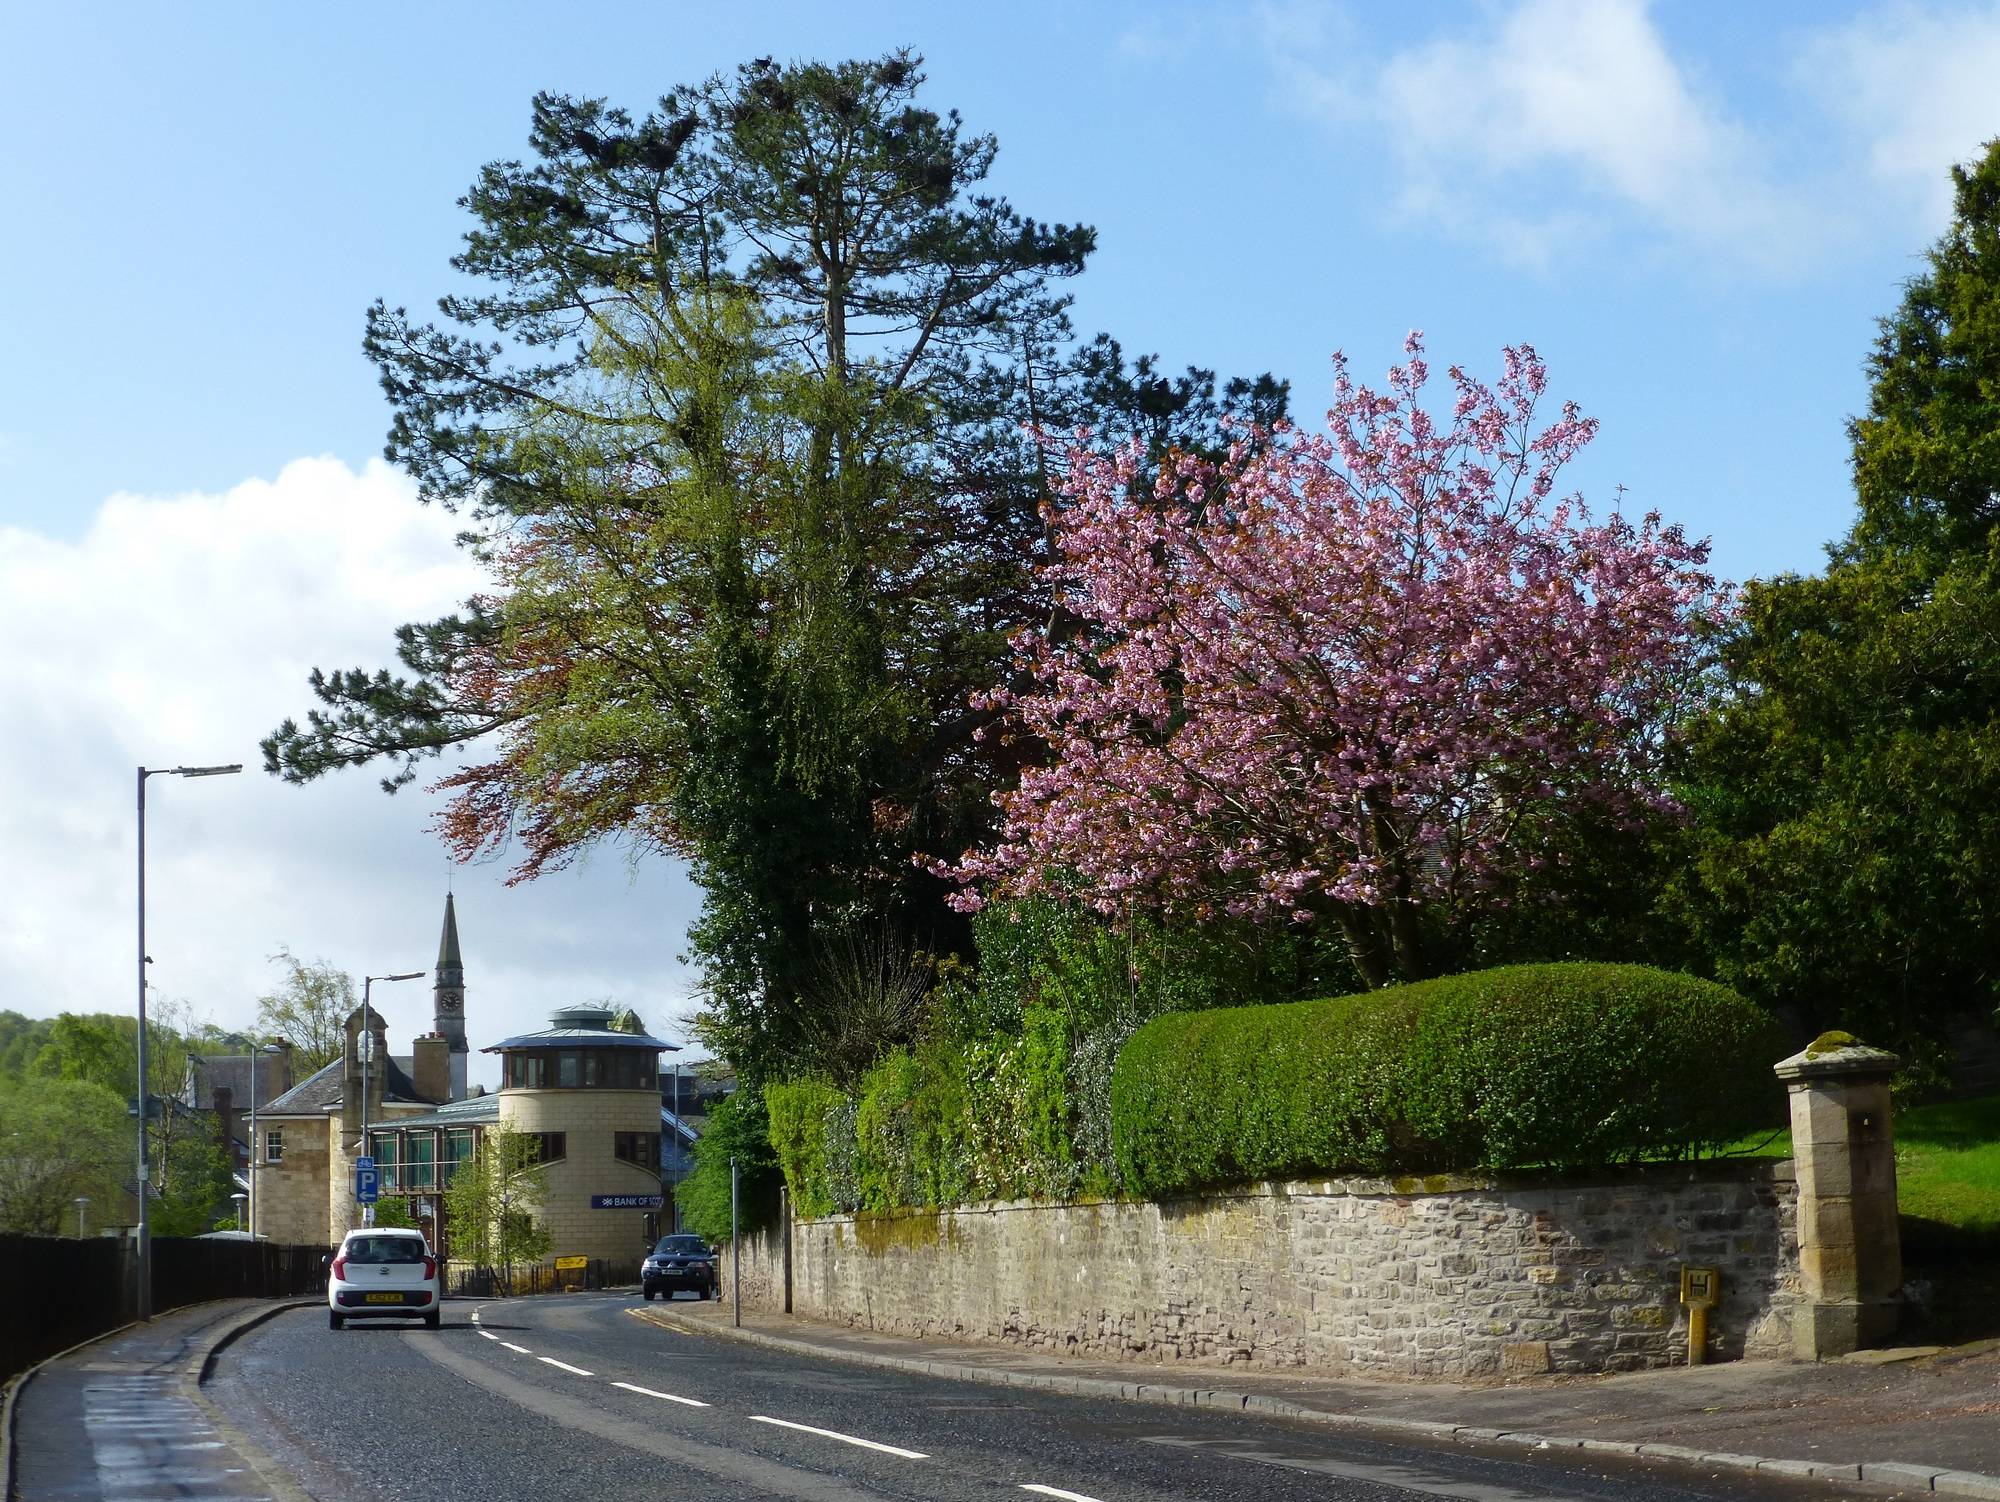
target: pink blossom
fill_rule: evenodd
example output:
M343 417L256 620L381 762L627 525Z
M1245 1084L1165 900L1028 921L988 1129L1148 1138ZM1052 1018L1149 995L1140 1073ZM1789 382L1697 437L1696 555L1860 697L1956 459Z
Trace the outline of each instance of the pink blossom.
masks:
M1063 450L1059 501L1046 512L1057 554L1044 573L1068 615L1061 629L1016 638L1016 687L986 696L1050 752L1000 797L1000 835L950 868L970 909L986 894L1041 891L1056 871L1106 913L1139 899L1185 913L1346 919L1393 904L1501 899L1552 822L1583 805L1629 820L1670 807L1659 766L1672 729L1703 684L1700 633L1732 610L1732 594L1706 571L1708 548L1653 516L1594 521L1578 496L1550 502L1560 468L1595 436L1597 424L1567 403L1549 426L1534 426L1547 372L1529 345L1505 350L1501 380L1491 388L1454 367L1448 427L1420 405L1429 371L1414 333L1385 394L1354 383L1338 354L1326 437L1284 427L1218 462L1170 454L1148 499L1135 499L1138 452L1096 453L1080 440Z

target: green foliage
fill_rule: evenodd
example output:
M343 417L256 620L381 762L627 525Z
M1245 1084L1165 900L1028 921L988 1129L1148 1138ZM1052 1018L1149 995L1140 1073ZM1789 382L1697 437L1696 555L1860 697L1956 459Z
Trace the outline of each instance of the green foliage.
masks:
M827 1124L830 1116L847 1098L834 1087L817 1080L809 1079L787 1082L773 1082L764 1088L763 1099L768 1118L768 1143L792 1191L795 1212L804 1218L815 1218L831 1213L836 1207L827 1176Z
M996 1199L1072 1199L1085 1185L1089 1167L1077 1157L1068 1089L1069 1029L1062 1014L1039 1006L1028 1011L1021 1031L965 1041L933 1040L912 1049L895 1049L865 1075L855 1098L817 1079L767 1086L773 1144L800 1215L957 1204Z
M474 1157L458 1166L442 1196L446 1251L453 1261L496 1271L511 1290L516 1269L539 1264L551 1254L552 1234L538 1217L549 1192L547 1172L539 1166L537 1139L501 1122L481 1133Z
M683 1228L717 1244L728 1241L731 1231L731 1157L736 1159L739 1172L741 1225L746 1234L770 1222L775 1210L775 1193L780 1177L772 1146L772 1126L762 1092L744 1088L718 1102L708 1115L705 1130L693 1147L694 1167L676 1189Z
M73 1234L77 1223L75 1198L88 1196L87 1219L92 1224L116 1223L123 1218L133 1176L134 1143L123 1099L103 1085L83 1080L44 1080L0 1084L0 1232L47 1235Z
M351 976L324 960L302 961L282 947L271 961L281 967L282 978L277 988L257 1000L257 1029L260 1035L275 1037L291 1044L297 1079L306 1077L338 1056L344 1045L344 1023L359 1002Z
M32 1018L10 1011L0 1011L0 1088L33 1074L36 1058L51 1037L55 1019Z
M766 1079L827 1070L853 1077L856 1030L810 1027L828 936L891 924L931 952L962 953L966 930L918 854L954 854L976 841L993 815L987 794L1019 768L976 696L1002 675L1008 632L1047 611L1031 565L1043 547L1044 456L1023 428L1092 425L1147 448L1221 446L1224 416L1273 421L1286 407L1283 383L1166 375L1105 339L1078 348L1060 290L1093 250L1093 230L1022 216L987 186L998 144L923 102L920 58L899 52L871 59L752 64L669 92L642 118L600 100L537 95L526 155L486 166L463 201L473 221L455 264L467 284L429 324L377 302L365 338L394 411L387 449L431 499L492 521L495 590L457 614L396 633L404 670L314 672L307 723L287 720L264 744L267 769L295 782L384 758L398 787L424 758L485 738L495 758L452 772L445 836L463 857L512 844L525 876L560 867L594 842L622 839L687 860L705 897L690 939L707 1003L701 1035L754 1087Z
M200 1235L214 1228L220 1216L229 1209L233 1185L226 1157L213 1139L184 1129L170 1138L156 1166L160 1181L160 1193L150 1210L151 1234L166 1237Z
M1199 1012L1156 1019L1136 1033L1119 1058L1112 1086L1114 1133L1123 1180L1130 1191L1156 1198L1222 1184L1330 1173L1395 1173L1596 1166L1710 1150L1776 1110L1780 1096L1770 1069L1782 1052L1780 1034L1766 1013L1721 986L1633 965L1558 964L1507 967L1330 1000Z
M2000 935L1987 912L2000 866L2000 543L1994 535L2000 480L2000 142L1970 169L1955 169L1958 213L1876 341L1868 412L1851 426L1859 516L1822 578L1783 577L1749 587L1740 626L1723 648L1738 693L1723 714L1697 729L1689 747L1683 796L1698 815L1692 858L1673 883L1667 904L1724 982L1797 1015L1810 1030L1844 1026L1893 1048L1930 1073L1954 1018L2000 1000Z
M1950 226L1906 285L1901 306L1883 321L1866 364L1871 386L1867 411L1850 425L1859 516L1843 555L1857 561L1873 553L1984 554L2000 512L2000 425L1995 422L2000 376L2000 140L1995 140L1969 166L1951 166L1955 211Z
M374 1225L384 1228L417 1229L417 1222L409 1208L409 1201L400 1195L389 1195L379 1199L374 1208Z
M940 1024L953 1035L967 1039L1020 1030L1025 1013L1037 1007L1061 1013L1079 1036L1111 1023L1131 1024L1162 1013L1241 1003L1244 999L1303 994L1352 977L1338 942L1227 921L1200 924L1168 923L1142 912L1114 925L1077 904L1039 896L988 904L971 921L978 959L975 972L950 971L939 1001Z

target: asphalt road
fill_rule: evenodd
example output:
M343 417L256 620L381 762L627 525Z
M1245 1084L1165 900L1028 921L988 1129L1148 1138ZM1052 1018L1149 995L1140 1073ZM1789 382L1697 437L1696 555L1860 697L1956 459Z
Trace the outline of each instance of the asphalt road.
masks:
M1825 1498L1829 1489L1730 1474L1707 1482L1642 1464L1582 1463L1574 1452L1482 1454L1469 1448L1377 1443L1282 1420L1031 1393L798 1359L659 1328L629 1316L637 1296L616 1293L450 1304L440 1332L388 1322L329 1331L323 1310L290 1311L253 1330L222 1352L206 1390L234 1421L321 1502L392 1498L452 1502L794 1499L817 1502L879 1497L934 1502L1042 1496L1092 1502L1221 1502L1226 1499L1406 1502L1413 1496L1505 1502L1551 1499L1689 1502L1696 1498Z

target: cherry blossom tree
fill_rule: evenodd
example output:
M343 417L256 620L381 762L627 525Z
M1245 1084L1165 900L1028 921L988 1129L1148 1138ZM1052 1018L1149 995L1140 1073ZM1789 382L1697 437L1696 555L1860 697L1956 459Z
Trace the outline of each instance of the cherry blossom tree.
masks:
M1530 346L1506 349L1504 375L1492 388L1453 367L1450 421L1426 411L1424 344L1414 333L1381 392L1353 382L1341 356L1325 437L1282 426L1215 462L1175 454L1148 490L1133 452L1098 453L1078 434L1049 522L1056 548L1045 574L1060 604L1045 627L1016 636L1013 686L988 696L1009 732L1039 739L1046 757L1000 796L1000 834L952 867L968 909L991 897L1061 889L1110 914L1140 903L1199 919L1220 913L1336 923L1369 986L1431 974L1426 933L1522 895L1567 828L1677 817L1661 766L1674 728L1710 686L1702 640L1732 609L1732 595L1706 571L1708 547L1652 515L1594 521L1580 498L1555 495L1557 474L1597 432L1572 403L1538 426L1546 369Z

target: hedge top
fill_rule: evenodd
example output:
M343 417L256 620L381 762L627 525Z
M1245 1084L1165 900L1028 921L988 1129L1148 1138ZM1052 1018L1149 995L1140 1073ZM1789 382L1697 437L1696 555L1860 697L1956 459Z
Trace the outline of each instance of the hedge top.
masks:
M1141 1027L1120 1055L1112 1083L1113 1135L1126 1190L1153 1197L1215 1185L1304 1176L1601 1167L1643 1159L1684 1158L1729 1141L1777 1112L1779 1092L1771 1069L1783 1045L1773 1018L1731 990L1686 975L1627 965L1550 964L1507 967L1326 1000L1168 1015Z

